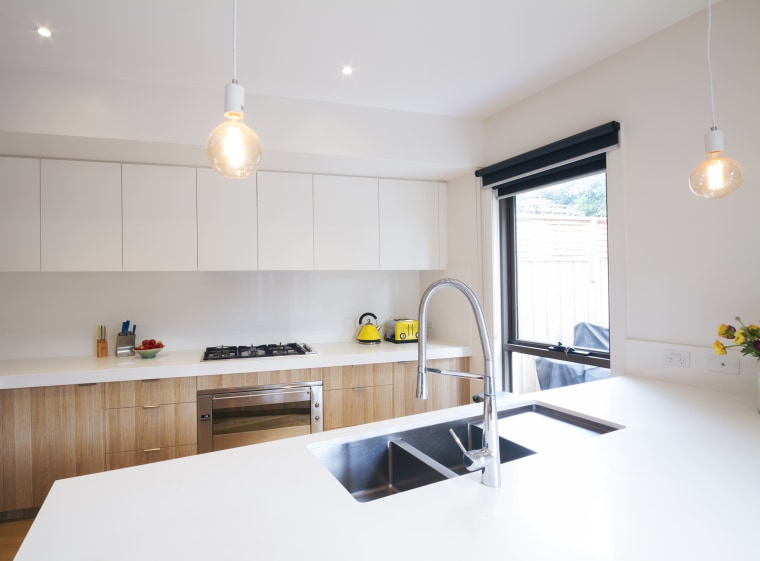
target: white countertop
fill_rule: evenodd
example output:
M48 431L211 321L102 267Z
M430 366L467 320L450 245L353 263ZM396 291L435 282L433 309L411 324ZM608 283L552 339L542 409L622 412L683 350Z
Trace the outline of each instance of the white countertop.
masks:
M375 345L363 345L355 342L314 344L315 355L254 358L248 359L202 361L204 349L181 351L163 350L154 359L143 359L137 355L119 358L112 356L99 358L88 356L33 359L18 359L0 360L0 389L134 380L156 378L165 378L328 367L336 366L408 361L417 360L417 344L397 344L385 342ZM428 359L462 357L471 355L471 348L428 341Z
M357 503L314 457L307 447L326 442L338 442L480 413L481 407L475 404L442 411L55 482L18 555L16 561L61 560L283 560L312 559L347 560L466 559L473 555L513 560L626 560L756 560L760 556L757 538L760 498L760 422L755 399L628 377L616 378L524 396L505 396L499 407L535 399L626 427L502 465L503 487L494 490L480 485L480 474L471 474L367 503Z

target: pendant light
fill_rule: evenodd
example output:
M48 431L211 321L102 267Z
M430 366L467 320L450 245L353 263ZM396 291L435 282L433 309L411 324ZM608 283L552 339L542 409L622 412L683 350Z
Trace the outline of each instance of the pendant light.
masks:
M243 122L245 89L237 82L236 68L237 64L236 47L237 0L233 0L233 80L225 89L225 121L214 129L209 136L207 143L207 156L214 169L225 177L233 179L242 179L254 172L258 166L261 158L261 145L257 134Z
M739 163L724 155L724 140L723 133L716 125L711 62L710 57L711 13L711 0L708 0L707 53L707 60L712 118L712 127L705 135L705 145L706 159L693 170L689 179L690 189L695 195L706 198L720 198L731 194L741 186L743 179L743 171Z

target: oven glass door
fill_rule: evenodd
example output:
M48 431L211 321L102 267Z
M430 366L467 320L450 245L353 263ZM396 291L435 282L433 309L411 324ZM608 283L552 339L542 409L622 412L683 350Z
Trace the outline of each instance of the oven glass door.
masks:
M302 388L254 391L219 395L213 396L213 450L219 450L307 434L311 433L311 390Z

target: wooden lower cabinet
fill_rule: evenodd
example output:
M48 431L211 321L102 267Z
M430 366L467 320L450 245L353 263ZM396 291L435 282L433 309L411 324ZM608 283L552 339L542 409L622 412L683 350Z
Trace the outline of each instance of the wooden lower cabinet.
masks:
M393 363L323 368L323 398L325 406L324 430L327 430L388 419L394 417L393 402Z
M198 377L197 386L197 390L203 390L244 387L273 384L322 380L322 369L318 368L306 369L282 370L248 373L202 376Z
M86 384L0 390L0 512L40 507L56 479L104 471L103 420L103 384Z
M106 469L114 469L195 454L197 449L196 398L197 379L193 377L181 378L141 380L106 384L105 399L105 437Z
M111 453L106 454L106 470L111 470L140 465L166 460L195 455L197 452L197 446L194 444L191 445L162 447L158 448Z
M168 404L106 410L106 453L159 448L170 446L197 444L196 427L196 403Z
M394 417L398 417L437 410L471 403L470 386L470 379L434 374L428 374L428 399L416 399L417 361L394 363L393 380L394 396L393 400L394 412ZM464 372L469 372L469 358L459 358L428 360L428 367Z
M324 391L323 398L325 410L324 430L339 428L389 419L393 417L393 388L390 384L383 386L370 386Z
M178 378L152 379L105 383L105 409L176 403L196 402L197 377L183 377Z

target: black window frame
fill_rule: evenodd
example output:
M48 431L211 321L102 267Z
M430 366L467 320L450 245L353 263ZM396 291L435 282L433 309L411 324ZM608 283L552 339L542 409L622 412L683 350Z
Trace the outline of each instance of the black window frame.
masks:
M482 169L477 171L476 175L483 178L483 187L490 187L496 191L499 204L500 286L502 301L501 319L504 341L502 347L502 382L505 389L513 391L512 374L512 352L588 365L609 368L611 364L611 352L589 349L575 349L565 343L555 344L517 339L517 276L515 196L526 192L606 170L606 152L618 145L619 122L613 121L606 124Z

